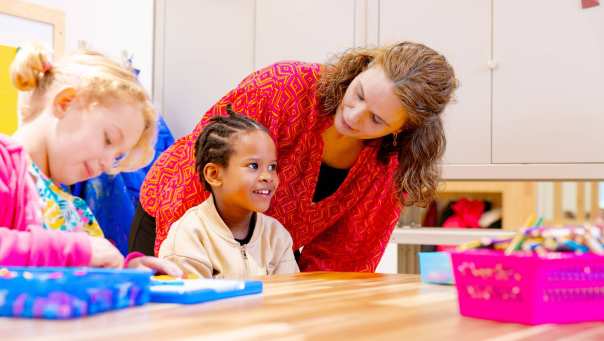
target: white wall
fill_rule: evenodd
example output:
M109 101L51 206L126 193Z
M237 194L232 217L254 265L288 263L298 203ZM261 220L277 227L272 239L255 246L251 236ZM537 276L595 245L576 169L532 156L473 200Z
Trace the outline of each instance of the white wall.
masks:
M398 244L394 242L389 242L387 245L383 255L375 271L377 273L389 273L393 274L398 273Z
M119 60L124 49L134 56L134 66L141 70L140 81L151 94L152 88L154 21L153 0L28 0L28 2L63 11L65 15L65 45L67 53L76 49L80 40L86 41L89 47Z
M302 1L294 0L263 0L256 3L255 51L255 69L283 60L299 60L307 62L324 62L334 55L354 46L355 14L355 0L306 0Z
M155 100L176 138L189 133L207 110L252 71L277 61L286 59L323 62L333 55L355 45L357 3L364 2L360 0L231 0L227 1L205 0L156 0Z
M241 0L218 1L214 0L164 0L157 2L156 28L158 32L156 42L155 78L156 92L154 98L168 125L175 137L180 137L189 133L196 125L207 110L254 69L253 61L254 41L254 9L255 1Z

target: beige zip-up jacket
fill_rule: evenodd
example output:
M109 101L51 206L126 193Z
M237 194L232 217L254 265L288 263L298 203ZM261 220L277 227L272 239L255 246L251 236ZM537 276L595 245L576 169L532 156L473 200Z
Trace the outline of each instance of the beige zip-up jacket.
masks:
M217 211L212 195L201 204L190 209L178 220L171 227L167 237L161 245L158 257L167 259L175 263L187 274L192 274L208 278L235 278L239 279L252 276L265 275L297 273L299 269L294 257L292 247L292 239L288 231L275 219L261 213L257 213L255 227L251 238L248 244L242 245L235 240L230 229L224 222Z

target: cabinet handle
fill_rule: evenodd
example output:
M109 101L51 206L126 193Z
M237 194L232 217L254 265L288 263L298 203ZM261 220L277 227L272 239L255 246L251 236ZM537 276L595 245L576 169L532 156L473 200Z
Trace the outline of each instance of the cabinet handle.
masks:
M487 63L487 65L490 70L494 70L496 69L498 65L497 61L493 60L489 60Z

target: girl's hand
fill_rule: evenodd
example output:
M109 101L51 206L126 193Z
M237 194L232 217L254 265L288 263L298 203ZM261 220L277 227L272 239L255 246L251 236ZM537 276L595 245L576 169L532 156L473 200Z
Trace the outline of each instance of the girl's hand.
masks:
M157 275L161 275L163 274L175 277L182 277L183 273L181 269L176 266L175 264L168 260L150 256L142 256L130 260L127 265L127 268L134 269L148 269L155 270Z
M107 239L100 237L90 237L91 244L92 254L90 265L91 267L114 268L122 268L124 263L124 258L115 246L112 245Z

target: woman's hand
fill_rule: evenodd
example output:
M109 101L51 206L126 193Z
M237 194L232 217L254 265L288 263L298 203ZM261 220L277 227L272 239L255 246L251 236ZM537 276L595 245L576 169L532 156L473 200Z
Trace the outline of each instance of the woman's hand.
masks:
M161 275L163 274L175 277L182 277L183 273L181 269L177 267L174 263L165 259L161 259L156 257L148 256L144 256L140 257L134 258L127 263L127 268L132 269L148 269L155 270L157 275Z
M106 239L101 237L90 237L92 254L90 265L91 267L114 268L122 268L124 263L124 258L117 248L113 245Z

